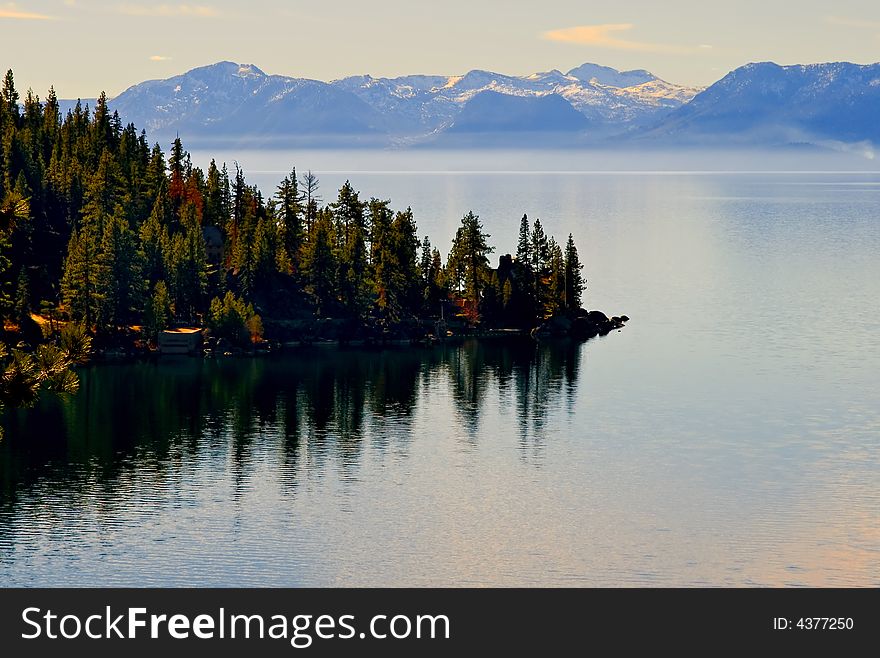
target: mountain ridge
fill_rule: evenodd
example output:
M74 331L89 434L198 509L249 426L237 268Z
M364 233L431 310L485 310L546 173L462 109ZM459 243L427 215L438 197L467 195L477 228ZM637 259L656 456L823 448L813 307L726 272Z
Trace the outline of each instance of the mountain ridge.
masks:
M738 67L704 90L670 83L643 69L621 71L589 62L564 72L556 68L518 77L475 68L459 76L414 74L388 78L365 74L324 81L264 73L257 65L223 61L167 78L146 81L132 86L109 102L121 117L161 139L179 134L191 141L285 142L387 145L443 144L442 135L456 135L455 143L467 145L465 135L494 134L496 143L522 144L515 134L567 133L567 144L750 145L811 144L825 146L880 142L880 65L843 62L785 65L757 61ZM559 103L566 103L582 120Z
M644 71L622 72L597 65L583 65L571 71L592 73L587 81L554 69L521 77L477 69L451 76L414 74L390 78L367 75L351 76L326 82L312 79L269 74L253 64L222 61L164 79L149 80L130 87L109 102L122 118L160 136L183 134L196 136L297 135L345 134L378 135L415 140L449 130L470 101L483 92L492 91L502 95L531 98L558 96L584 117L596 133L615 132L643 125L692 98L699 89L669 84Z
M876 119L880 112L880 63L862 64L843 62L785 65L765 61L748 63L732 71L682 106L674 110L643 132L643 137L684 142L724 141L737 143L768 142L789 143L808 142L820 144L867 142L880 143L880 126Z

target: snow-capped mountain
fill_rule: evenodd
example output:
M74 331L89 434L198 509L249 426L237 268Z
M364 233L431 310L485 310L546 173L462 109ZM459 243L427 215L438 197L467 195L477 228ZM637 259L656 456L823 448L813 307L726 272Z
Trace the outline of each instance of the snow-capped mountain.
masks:
M194 69L184 74L164 80L149 81L133 86L111 101L110 105L126 122L130 121L152 134L163 135L174 133L199 136L209 134L219 137L233 137L254 134L267 135L316 134L352 134L384 132L385 118L350 91L318 81L266 74L256 66L222 62L214 65Z
M539 97L551 95L561 96L593 123L594 130L621 131L629 127L647 124L692 99L701 90L667 83L644 71L622 72L592 64L586 64L567 73L556 70L524 76L512 76L481 70L473 70L461 76L408 76L400 78L376 78L361 76L332 82L332 86L340 86L354 93L372 106L382 111L395 110L428 131L441 130L450 125L468 101L486 90L509 96Z
M512 104L488 95L469 112L480 119L476 122L487 132L507 132L521 119L534 128L536 119L545 114L548 122L541 130L570 131L587 127L593 135L619 133L651 123L692 99L700 90L668 83L644 71L621 72L589 63L565 73L556 70L524 76L511 76L477 69L460 76L415 75L378 79L365 74L328 82L268 74L255 66L222 61L164 80L149 81L133 86L111 101L111 108L117 110L125 122L131 121L160 138L178 133L188 138L227 139L257 135L265 138L338 134L416 140L451 129L469 102L488 91L503 96L551 100L541 103ZM490 104L527 113L513 120L501 113L486 113L481 107ZM560 102L573 108L585 121L565 111ZM475 125L465 114L465 125Z
M849 63L832 63L786 66L765 62L748 64L733 71L698 95L689 103L670 113L645 133L645 137L684 143L734 142L772 144L801 143L826 144L863 142L880 143L880 64L860 65Z
M659 79L646 70L634 70L622 72L612 68L590 63L586 63L569 71L567 75L584 82L597 82L603 85L621 88L636 86Z

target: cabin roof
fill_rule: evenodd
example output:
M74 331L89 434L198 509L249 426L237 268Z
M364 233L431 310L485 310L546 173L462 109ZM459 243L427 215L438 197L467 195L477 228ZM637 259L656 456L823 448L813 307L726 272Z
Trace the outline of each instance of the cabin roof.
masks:
M161 333L168 334L193 334L202 332L200 328L176 328L174 329L166 329Z

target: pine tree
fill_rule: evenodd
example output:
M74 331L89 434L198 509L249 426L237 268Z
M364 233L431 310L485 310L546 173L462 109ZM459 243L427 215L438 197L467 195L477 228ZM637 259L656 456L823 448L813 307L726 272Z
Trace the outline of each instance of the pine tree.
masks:
M250 248L252 253L249 260L253 265L253 277L250 285L252 290L259 290L265 287L275 269L276 258L276 237L273 224L262 216L257 219Z
M549 260L549 246L548 239L543 229L540 219L536 218L531 236L531 261L532 269L536 276L540 276L546 271Z
M283 257L280 262L286 263L294 272L298 268L299 254L303 239L303 198L299 191L295 167L289 175L285 177L277 189L276 196L278 203L278 224L279 244Z
M412 209L408 207L405 211L396 212L392 226L393 246L395 257L396 274L395 281L397 302L401 309L408 314L413 314L417 312L420 306L420 289L419 281L420 275L418 257L419 242L417 236L417 228Z
M521 218L516 255L516 261L523 269L531 270L532 265L531 258L532 251L531 236L528 218L525 213Z
M102 237L100 258L101 270L106 273L106 277L99 281L97 287L101 300L98 324L106 328L113 328L133 323L143 307L144 297L143 254L140 250L136 234L132 231L121 207L117 207L116 213L109 218Z
M384 312L389 312L389 306L396 304L394 297L395 284L393 280L395 273L394 257L393 216L388 201L381 201L374 198L369 203L369 211L372 234L370 261L372 272L373 286L378 308Z
M155 286L151 295L147 300L144 313L144 333L150 340L155 339L159 332L169 327L173 318L171 302L166 285L164 281L158 281Z
M10 68L5 75L0 97L3 107L3 116L8 125L0 126L4 129L10 127L17 127L20 118L19 101L19 95L15 88L13 72Z
M335 229L338 248L344 250L356 231L361 231L360 239L367 240L367 230L365 214L366 204L360 201L358 194L347 180L340 189L337 200L329 206L333 211L336 224Z
M94 174L89 180L86 190L82 212L82 216L89 216L95 223L95 227L98 232L102 232L104 220L114 212L117 206L125 203L122 174L111 152L105 149L101 154L98 166Z
M92 127L92 145L93 153L97 156L101 156L106 151L111 149L115 146L114 133L108 108L106 95L103 91L97 100L93 117Z
M429 236L425 235L420 246L419 272L422 286L427 287L430 283L429 276L430 278L432 255L432 248Z
M170 237L168 228L170 209L163 186L159 189L151 212L147 220L140 226L139 235L143 253L143 273L146 280L151 287L167 276L166 260L170 250Z
M574 242L572 234L570 233L566 244L565 253L565 290L564 301L566 308L576 310L581 308L583 292L586 288L586 281L582 272L583 266L580 261L577 249Z
M168 162L168 166L170 174L169 179L168 195L172 206L173 216L177 217L185 198L185 163L188 156L183 148L181 140L178 135L173 142Z
M536 217L531 236L531 249L532 273L534 277L534 285L532 291L532 297L536 309L543 310L548 302L549 292L548 288L549 264L550 258L549 243L540 221Z
M319 186L319 181L316 175L310 170L301 177L301 181L305 206L305 212L306 234L310 236L312 224L316 218L318 209L321 199L318 194Z
M80 230L74 229L69 241L61 286L64 303L73 321L83 322L87 329L91 328L98 318L102 307L101 283L106 280L107 274L100 256L100 248L99 233L93 221L86 221Z
M144 183L142 187L142 193L144 197L144 206L152 208L156 198L160 191L164 189L167 197L167 188L166 165L164 154L157 143L150 152L146 169Z
M208 169L206 184L204 214L203 221L204 225L211 225L221 227L225 227L229 214L229 180L224 166L222 171L217 168L216 161L212 159Z
M429 237L426 235L422 241L420 250L419 273L420 284L422 293L422 310L432 313L437 301L438 295L436 278L436 274L433 270L433 251Z
M338 292L339 300L348 312L355 317L361 317L365 315L368 307L368 295L366 246L363 229L356 225L349 229L349 236L339 252L338 261L339 278L338 283Z
M545 310L549 314L554 313L564 306L565 277L565 269L563 251L554 238L550 237L548 244L549 261L548 266L549 274L548 293Z
M332 307L335 294L337 264L334 250L333 219L332 211L319 211L312 226L309 239L303 247L302 265L306 280L308 289L314 297L316 302L316 311L319 316L326 314Z
M197 208L194 204L189 203L184 206L181 221L181 230L172 236L170 243L170 253L166 260L166 268L168 272L168 280L176 318L180 321L193 322L198 312L203 309L204 298L207 288L207 265L204 243Z
M484 232L479 217L470 211L462 218L461 225L457 230L449 257L448 271L454 272L457 286L463 293L466 300L474 305L478 304L488 277L488 255L493 252L495 248L489 246L488 241L489 235Z

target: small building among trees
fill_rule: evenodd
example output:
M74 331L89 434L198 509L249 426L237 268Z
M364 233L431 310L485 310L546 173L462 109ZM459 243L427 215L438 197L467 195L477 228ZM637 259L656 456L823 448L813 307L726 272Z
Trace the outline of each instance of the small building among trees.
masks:
M202 333L200 329L196 328L179 328L163 330L158 335L158 345L160 353L164 355L184 355L196 353L201 346L202 340Z

